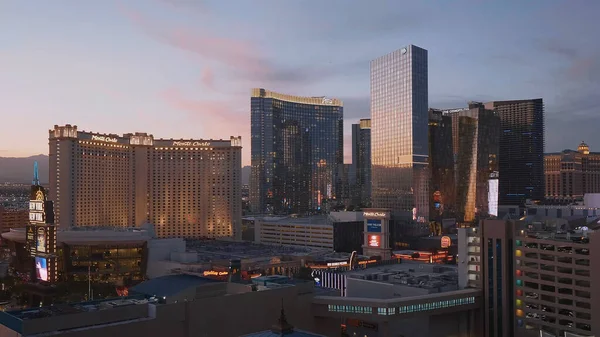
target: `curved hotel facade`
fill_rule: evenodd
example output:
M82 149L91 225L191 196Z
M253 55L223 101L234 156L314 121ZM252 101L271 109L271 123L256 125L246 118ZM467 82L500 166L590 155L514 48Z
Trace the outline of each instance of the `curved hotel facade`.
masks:
M327 202L336 199L338 194L338 166L343 165L343 105L340 100L323 97L305 97L282 94L257 88L252 90L251 101L251 158L252 170L250 182L250 201L253 211L257 213L281 214L302 213L324 209Z
M214 237L237 237L241 235L241 137L232 137L228 140L187 140L157 139L145 133L126 134L122 136L79 131L74 126L56 126L49 131L50 181L50 200L54 201L56 223L64 227L81 226L103 226L138 227L146 223L154 223L157 237L183 237L187 238Z

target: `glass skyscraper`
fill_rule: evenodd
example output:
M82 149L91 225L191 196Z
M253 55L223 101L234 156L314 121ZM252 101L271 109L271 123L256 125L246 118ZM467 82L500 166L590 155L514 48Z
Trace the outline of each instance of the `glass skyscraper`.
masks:
M476 219L476 215L487 217L490 213L490 209L495 207L489 203L495 201L498 197L490 198L490 181L496 179L498 172L498 162L500 119L494 111L485 109L482 103L471 102L467 110L449 112L453 122L453 141L455 164L456 199L456 216L459 221L470 222Z
M455 206L456 190L454 164L452 117L446 114L441 110L433 109L429 109L429 165L431 177L430 184L430 219L438 221L440 224L444 217L452 218L455 212Z
M334 201L338 192L337 179L339 172L338 166L343 165L343 106L341 100L322 97L303 97L276 93L263 89L257 88L252 90L251 101L251 161L250 200L252 211L256 213L279 214L305 213L326 208L327 204Z
M371 203L371 119L361 119L358 124L352 124L352 161L350 173L352 175L351 180L354 192L352 201L354 205L359 205L363 207L369 207Z
M390 209L396 219L424 222L428 220L429 207L428 178L428 57L427 50L412 45L407 46L371 61L370 70L371 95L372 177L372 199L373 207Z
M499 157L499 205L524 205L527 199L536 201L543 200L545 188L544 169L544 106L542 98L534 99L506 101L496 101L485 103L486 108L497 112L500 118L501 127Z
M494 111L485 109L483 104L478 102L470 102L468 108L445 110L430 109L430 154L429 161L431 172L431 195L430 199L433 204L430 213L431 218L438 221L442 218L454 218L459 222L473 222L477 216L486 217L490 214L495 215L497 206L497 187L494 192L494 185L497 184L500 119Z

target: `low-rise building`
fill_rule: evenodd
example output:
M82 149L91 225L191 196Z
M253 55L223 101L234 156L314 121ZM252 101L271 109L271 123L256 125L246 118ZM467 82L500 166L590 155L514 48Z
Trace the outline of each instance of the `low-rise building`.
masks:
M256 290L250 285L215 281L188 275L177 275L151 280L132 288L134 296L127 298L59 305L8 312L0 312L0 336L20 337L39 336L102 337L159 336L182 337L233 337L270 329L282 310L282 304L291 322L301 330L315 331L318 321L313 318L311 311L314 289L311 282L306 282L291 284L269 284ZM333 327L339 329L339 322Z
M0 232L3 233L10 231L11 228L25 228L29 223L29 209L22 209L11 207L6 207L0 204Z
M386 337L391 336L480 336L481 328L480 322L481 306L483 302L483 292L478 289L458 289L458 276L456 267L405 262L337 273L319 273L319 282L324 286L335 288L340 291L341 296L317 296L314 301L313 314L324 322L341 321L350 336ZM336 275L335 282L323 282Z
M314 249L322 249L330 251L343 252L362 251L361 247L363 239L363 212L332 212L327 215L319 215L304 217L269 217L255 218L254 225L254 239L256 243L276 245L303 247Z
M211 240L199 240L195 241L188 241L184 250L165 254L161 258L153 259L153 264L148 266L148 277L153 278L171 274L184 273L196 275L227 278L229 268L231 260L239 260L241 264L241 271L244 278L259 275L281 275L292 276L307 262L320 255L324 252L302 247L269 245L246 242Z
M546 337L569 336L594 336L600 334L600 325L594 323L594 313L600 306L600 292L593 287L598 277L596 270L600 270L600 249L597 248L597 219L594 226L558 227L551 223L529 223L524 221L483 220L478 228L459 228L459 285L481 290L485 295L482 320L486 336L502 336L508 334L516 336L542 336Z
M147 226L130 228L93 226L89 227L76 227L57 231L57 250L58 270L61 277L60 281L87 281L91 278L92 282L111 283L128 286L142 281L147 275L148 260L158 260L167 255L185 249L185 242L182 238L162 239L155 239L152 226ZM33 258L27 249L25 228L14 228L7 232L2 234L2 239L7 243L12 255L11 263L15 272L26 275L31 273L34 267Z
M600 193L600 153L596 152L591 152L589 147L585 142L581 142L576 150L567 150L557 153L548 153L544 155L545 189L545 199L552 200L558 202L571 202L575 200L580 200L586 193Z

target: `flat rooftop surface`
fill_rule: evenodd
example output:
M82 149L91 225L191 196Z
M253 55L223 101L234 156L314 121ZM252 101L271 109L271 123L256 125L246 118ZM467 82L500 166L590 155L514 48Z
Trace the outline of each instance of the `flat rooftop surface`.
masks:
M199 261L204 262L208 262L214 259L242 259L267 258L286 256L305 256L310 255L316 251L312 249L303 247L282 246L257 244L248 242L240 242L211 240L191 240L186 242L186 250L189 252L194 252L198 253Z
M402 285L411 287L428 289L435 288L439 288L458 285L458 267L453 265L431 264L424 264L408 262L398 264L370 267L365 269L348 271L344 273L348 278L356 278L371 281Z
M267 331L259 332L241 336L242 337L278 337L282 336L289 337L325 337L327 336L316 334L294 329L294 331L290 333L287 333L283 335L281 333L277 333L272 331Z
M149 296L155 296L160 298L173 296L180 292L192 287L196 287L200 285L221 282L221 281L193 275L181 274L169 275L156 278L145 281L135 286L130 289L132 292Z
M292 216L280 218L281 217L275 218L268 218L256 219L262 222L273 223L278 224L309 225L324 225L330 226L327 215L313 215L315 216L297 217Z
M64 315L82 312L88 312L104 310L120 307L150 303L154 303L154 300L149 300L144 296L129 296L95 301L71 303L58 304L46 307L34 307L16 311L9 311L4 313L22 320L27 320Z

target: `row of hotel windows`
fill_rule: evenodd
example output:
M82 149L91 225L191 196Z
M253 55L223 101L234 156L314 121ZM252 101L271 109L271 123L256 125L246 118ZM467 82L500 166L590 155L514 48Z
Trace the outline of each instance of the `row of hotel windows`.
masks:
M462 298L426 303L401 306L397 308L377 308L377 314L382 315L390 315L421 312L438 309L449 308L464 305L475 304L475 297L465 297L467 298ZM333 312L359 313L364 314L373 314L373 307L361 306L335 305L328 305L328 311Z
M156 151L158 150L165 151L225 151L238 150L227 146L223 148L213 147L154 147L150 149ZM86 148L101 149L112 150L115 148L121 148L135 150L135 148L126 145L102 143L98 142L88 141L79 140L79 148ZM84 145L92 145L90 146L81 146ZM197 142L203 142L202 140Z

